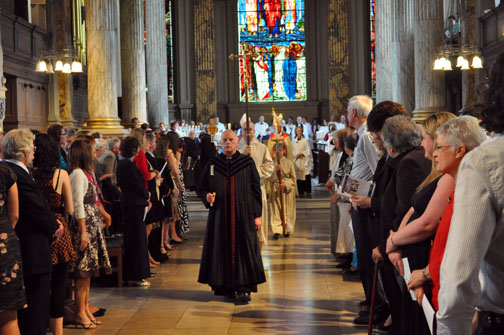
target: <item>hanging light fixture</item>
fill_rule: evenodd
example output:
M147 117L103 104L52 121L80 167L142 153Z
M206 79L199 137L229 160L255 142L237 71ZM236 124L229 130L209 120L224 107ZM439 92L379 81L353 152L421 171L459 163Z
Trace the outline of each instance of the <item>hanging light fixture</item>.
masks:
M478 69L483 68L482 63L482 62L481 58L477 55L476 54L473 58L471 66L476 69Z
M54 70L53 66L51 62L48 62L47 67L47 73L52 74L56 73L54 71Z
M456 67L462 67L464 63L465 59L462 55L459 55L457 59L457 62Z
M435 60L433 70L442 70L444 66L443 65L441 59L440 60L439 58Z
M35 72L46 72L48 71L46 62L43 59L38 61Z
M83 71L82 67L82 63L79 62L75 60L72 63L71 68L71 72L76 73L82 73Z
M59 72L67 74L76 73L83 73L83 68L82 63L77 60L73 49L64 49L59 52L51 50L47 51L41 51L40 55L40 59L36 67L35 71L37 72L52 73Z
M451 61L449 59L445 59L447 60L444 63L444 65L443 70L446 71L450 71L452 70Z
M65 63L63 67L62 73L66 73L67 74L73 72L71 71L71 67L70 63Z
M54 70L59 72L62 71L63 71L63 62L60 60L56 61L56 62Z
M462 70L467 70L471 67L477 69L482 68L482 61L480 57L480 52L476 45L470 44L468 34L466 33L469 29L467 22L466 6L459 0L448 0L447 15L444 26L444 41L439 54L443 56L450 64L440 63L442 62L434 63L434 70L452 70L451 63L450 59L456 60L456 66ZM470 65L469 60L472 56L472 64Z
M469 61L465 59L463 61L463 65L461 66L461 70L468 70L470 69L469 65Z

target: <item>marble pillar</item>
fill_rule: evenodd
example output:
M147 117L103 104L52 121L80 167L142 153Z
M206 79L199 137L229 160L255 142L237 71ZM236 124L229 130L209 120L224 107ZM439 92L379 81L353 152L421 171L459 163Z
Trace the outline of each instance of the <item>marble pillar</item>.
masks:
M414 0L393 0L393 13L395 18L393 34L392 51L392 61L393 65L392 72L392 100L402 104L410 114L415 107L415 89L414 85L415 67L414 40Z
M84 128L94 131L99 131L106 135L123 136L128 132L121 126L118 116L118 104L117 93L118 89L116 81L118 77L116 61L117 57L117 34L119 22L118 12L116 0L94 0L90 1L86 1L86 22L88 73L88 111L89 117Z
M466 12L466 25L462 29L462 40L465 45L477 45L475 37L476 24L477 26L475 11L475 2L470 0L462 0L462 5L465 6ZM462 71L462 106L464 107L469 106L477 101L476 78L476 73L478 70L472 68L469 70ZM472 57L468 58L469 64L472 64Z
M375 50L376 88L376 103L386 100L393 100L393 74L393 60L392 62L393 51L391 47L393 38L393 28L394 24L393 15L393 1L390 0L375 1L376 10L375 19L375 41L376 45Z
M147 41L146 48L146 61L147 83L148 90L147 95L148 119L151 127L158 128L161 121L166 125L168 124L168 84L167 61L167 51L165 15L166 11L164 0L149 0L145 2L146 32Z
M414 119L421 120L426 118L433 113L444 110L446 105L445 98L445 94L444 75L443 71L433 71L433 65L443 41L443 4L442 0L414 0L415 10L414 32L415 74L415 109L413 112Z
M147 109L146 86L144 38L144 31L142 2L138 0L122 0L120 3L120 37L122 74L121 78L122 84L122 120L123 124L129 124L133 117L137 117L141 123L147 122Z
M175 72L178 73L177 77L180 84L175 87L176 91L176 100L180 114L176 113L174 109L169 111L173 118L179 118L187 121L191 120L195 120L194 116L195 102L195 57L187 57L187 55L194 55L194 32L195 28L194 23L193 0L174 0L176 10L172 14L176 15L175 21L178 29L173 30L176 35L177 46L174 50Z
M216 76L215 72L216 66L214 14L214 5L213 1L201 0L194 0L194 35L195 53L196 109L196 122L202 121L206 122L209 117L217 114Z
M72 39L72 6L71 2L63 0L52 0L47 3L48 41L49 48L59 54L67 54L71 55L73 50ZM73 74L58 73L50 74L48 102L49 107L48 116L48 124L61 124L64 126L75 126L77 121L73 119L72 110L73 86ZM68 58L63 61L71 64L73 59Z
M328 27L328 50L329 72L329 114L341 115L346 113L346 108L350 95L349 84L350 80L349 71L349 49L348 26L348 1L344 0L329 0Z

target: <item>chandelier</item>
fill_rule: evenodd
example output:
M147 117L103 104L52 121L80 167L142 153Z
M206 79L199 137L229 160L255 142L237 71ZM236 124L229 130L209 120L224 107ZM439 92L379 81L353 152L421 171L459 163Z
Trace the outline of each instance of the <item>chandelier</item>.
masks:
M64 49L60 52L51 50L41 52L39 59L36 66L35 72L40 72L44 73L53 74L59 72L67 74L74 73L82 73L83 71L82 63L78 61L72 49Z
M437 59L435 60L433 70L443 70L448 71L452 70L452 66L451 59L456 59L456 66L462 70L469 70L470 68L479 69L483 67L479 49L474 45L468 44L468 33L469 29L467 25L465 6L461 5L465 2L458 0L451 0L448 6L448 17L445 23L444 32L444 42ZM469 66L469 59L473 60ZM462 35L462 29L466 29ZM464 41L461 40L464 34Z

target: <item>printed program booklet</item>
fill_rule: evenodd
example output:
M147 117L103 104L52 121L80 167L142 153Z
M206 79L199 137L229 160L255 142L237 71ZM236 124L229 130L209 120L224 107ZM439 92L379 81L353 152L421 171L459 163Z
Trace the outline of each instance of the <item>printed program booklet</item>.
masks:
M355 195L360 196L365 196L372 197L375 188L375 184L370 181L368 181L353 177L347 174L345 174L339 188L338 187L337 192L346 197L350 198Z

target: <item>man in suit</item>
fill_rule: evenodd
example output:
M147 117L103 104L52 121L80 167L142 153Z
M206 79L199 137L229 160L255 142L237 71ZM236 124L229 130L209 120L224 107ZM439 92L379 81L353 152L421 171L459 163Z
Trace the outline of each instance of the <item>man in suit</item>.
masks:
M138 154L140 144L136 138L132 137L127 137L122 141L120 149L121 155L118 162L117 169L117 176L118 184L121 189L121 204L123 213L124 227L124 247L125 251L124 258L128 260L128 265L125 269L125 277L129 284L137 286L147 287L151 284L145 279L149 278L150 272L147 238L145 225L143 217L146 206L150 209L149 193L145 187L144 181L138 169L132 159Z
M33 134L27 129L15 129L8 132L5 137L2 148L5 161L17 176L17 180L19 203L23 205L20 209L18 222L15 229L20 241L25 289L28 307L18 311L18 317L19 327L23 335L45 335L48 324L49 314L51 261L50 254L50 243L51 239L59 237L63 230L62 226L51 212L42 194L39 190L28 170L32 165L34 151Z

